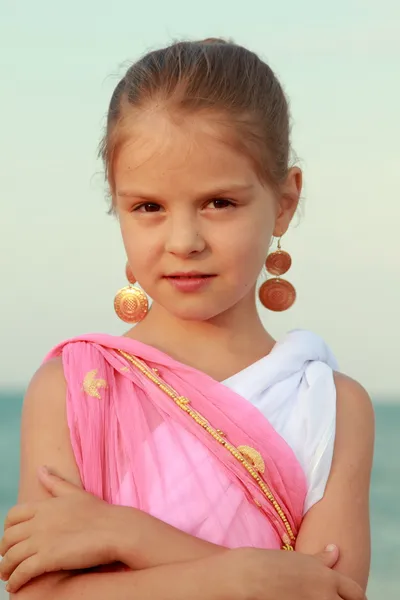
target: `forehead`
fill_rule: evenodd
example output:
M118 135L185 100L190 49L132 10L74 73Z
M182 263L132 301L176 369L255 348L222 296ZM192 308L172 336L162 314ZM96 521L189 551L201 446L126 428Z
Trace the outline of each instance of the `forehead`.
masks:
M127 127L126 136L117 153L113 167L116 192L135 183L150 185L155 187L169 185L176 187L217 185L222 181L227 182L231 179L247 185L256 184L257 177L251 161L246 155L235 148L232 125L228 126L221 123L217 119L198 115L172 119L165 111L154 111L135 117Z

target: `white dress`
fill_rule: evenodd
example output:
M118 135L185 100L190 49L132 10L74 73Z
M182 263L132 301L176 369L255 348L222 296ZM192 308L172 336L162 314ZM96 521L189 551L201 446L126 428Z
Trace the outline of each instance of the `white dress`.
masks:
M337 369L336 361L329 348L319 336L308 331L294 330L276 344L270 354L224 381L225 385L252 403L268 419L271 424L293 450L306 475L308 490L304 510L304 514L323 497L331 468L336 428L336 390L332 372Z

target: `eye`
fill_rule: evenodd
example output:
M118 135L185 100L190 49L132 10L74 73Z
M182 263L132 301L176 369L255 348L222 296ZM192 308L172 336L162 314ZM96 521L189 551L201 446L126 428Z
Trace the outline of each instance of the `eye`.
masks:
M209 202L208 206L212 205L211 206L211 208L219 210L228 208L232 206L235 206L235 204L231 199L225 198L215 198Z
M134 207L133 211L136 212L142 212L149 213L158 212L161 208L162 207L158 204L154 203L145 203L138 206Z

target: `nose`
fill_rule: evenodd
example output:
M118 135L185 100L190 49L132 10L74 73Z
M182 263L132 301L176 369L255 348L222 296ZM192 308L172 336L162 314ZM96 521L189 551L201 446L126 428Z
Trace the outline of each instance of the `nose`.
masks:
M184 258L201 252L205 249L206 245L204 238L200 230L200 225L198 221L194 216L184 215L178 215L174 217L170 216L165 246L165 250L170 253Z

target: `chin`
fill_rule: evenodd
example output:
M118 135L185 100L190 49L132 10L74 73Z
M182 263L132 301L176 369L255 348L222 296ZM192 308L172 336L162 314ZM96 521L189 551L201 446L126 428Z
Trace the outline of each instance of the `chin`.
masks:
M203 321L207 321L217 316L226 310L226 307L217 307L209 305L207 307L207 302L203 301L197 305L187 306L178 306L175 304L169 307L165 306L164 308L172 315L176 318L185 321L195 321L199 322Z
M176 309L172 311L169 311L174 317L183 321L194 321L198 322L207 321L220 314L215 312L198 309L199 310L183 310L177 311Z

